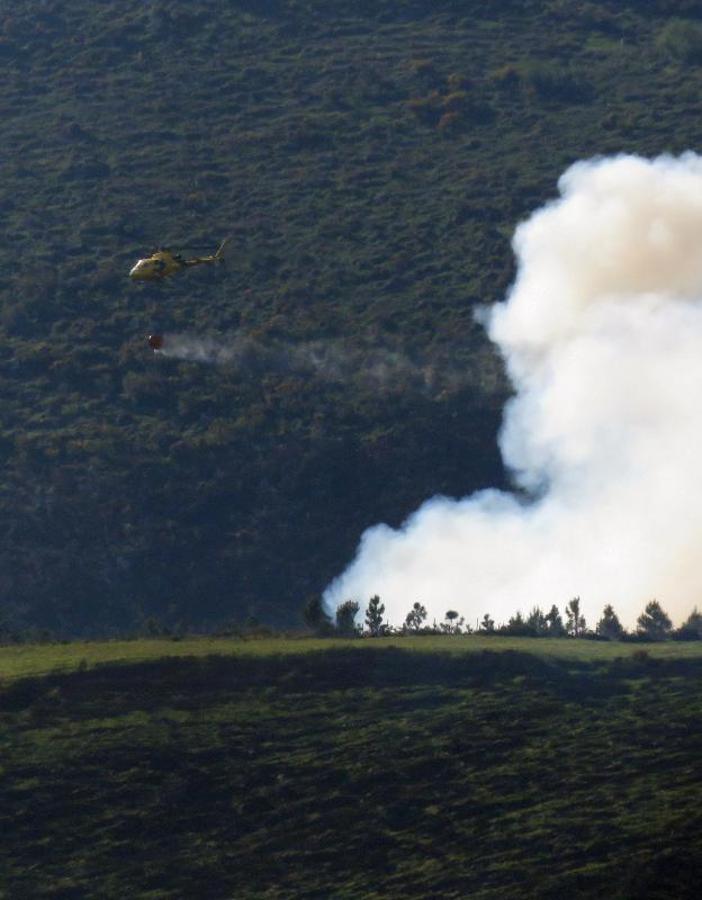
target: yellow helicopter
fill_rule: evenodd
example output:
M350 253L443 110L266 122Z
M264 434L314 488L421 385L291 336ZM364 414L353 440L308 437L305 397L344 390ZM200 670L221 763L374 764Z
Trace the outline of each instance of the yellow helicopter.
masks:
M204 264L223 262L223 251L230 238L226 238L220 245L215 253L207 256L186 258L165 248L158 248L150 256L139 259L129 272L129 277L134 280L153 281L158 281L191 267Z

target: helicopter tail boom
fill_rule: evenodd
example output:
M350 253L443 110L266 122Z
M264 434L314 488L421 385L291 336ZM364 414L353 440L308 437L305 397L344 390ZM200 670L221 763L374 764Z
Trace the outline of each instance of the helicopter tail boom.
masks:
M189 259L183 261L186 266L193 266L208 263L223 262L224 260L223 251L229 240L229 238L225 238L221 243L215 253L211 255L202 257L196 257Z
M224 250L230 239L229 236L222 241L213 257L218 261L224 261Z

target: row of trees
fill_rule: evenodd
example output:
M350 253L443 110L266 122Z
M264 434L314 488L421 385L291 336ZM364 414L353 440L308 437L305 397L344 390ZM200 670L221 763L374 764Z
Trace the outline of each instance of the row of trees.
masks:
M702 614L695 608L686 621L675 630L671 620L657 599L650 601L638 618L635 630L631 633L625 629L611 604L606 605L594 628L590 629L582 612L580 597L573 597L566 606L564 618L555 603L547 613L536 605L526 617L519 611L504 624L498 626L487 612L474 630L456 610L447 610L443 621L427 624L428 612L423 604L415 602L399 628L391 626L385 619L385 606L376 594L368 601L362 626L357 620L361 605L355 599L344 602L337 608L334 622L328 617L319 601L308 604L304 614L307 624L319 633L333 633L346 636L365 634L374 637L396 634L469 634L475 631L481 634L538 637L567 637L609 640L639 640L658 641L670 639L687 640L702 640Z

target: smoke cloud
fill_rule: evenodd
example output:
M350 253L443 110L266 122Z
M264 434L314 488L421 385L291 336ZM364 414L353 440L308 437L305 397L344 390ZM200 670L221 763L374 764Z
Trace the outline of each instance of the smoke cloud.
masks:
M679 158L663 157L651 160L628 156L581 162L568 169L559 181L559 198L540 209L517 228L512 242L518 265L516 280L505 300L483 313L483 322L502 355L516 394L505 410L499 446L514 479L514 494L488 490L458 501L439 496L428 501L397 531L381 524L364 532L355 562L328 587L325 598L329 610L350 597L364 603L378 592L391 622L399 624L417 599L440 621L448 609L457 609L472 623L488 611L498 623L538 605L547 611L554 602L561 610L576 595L591 627L609 602L630 628L648 601L656 597L677 624L702 600L702 265L702 158L689 152Z

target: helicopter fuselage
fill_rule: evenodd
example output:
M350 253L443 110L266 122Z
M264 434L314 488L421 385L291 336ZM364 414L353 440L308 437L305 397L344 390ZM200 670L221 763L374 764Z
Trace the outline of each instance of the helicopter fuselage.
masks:
M158 250L149 256L138 260L129 273L129 277L135 280L159 280L175 273L186 267L186 261L167 250Z
M194 266L222 261L222 253L227 242L226 238L214 254L200 257L185 258L165 248L159 248L147 257L139 259L129 272L129 277L134 280L142 280L146 281L161 280L182 270Z

